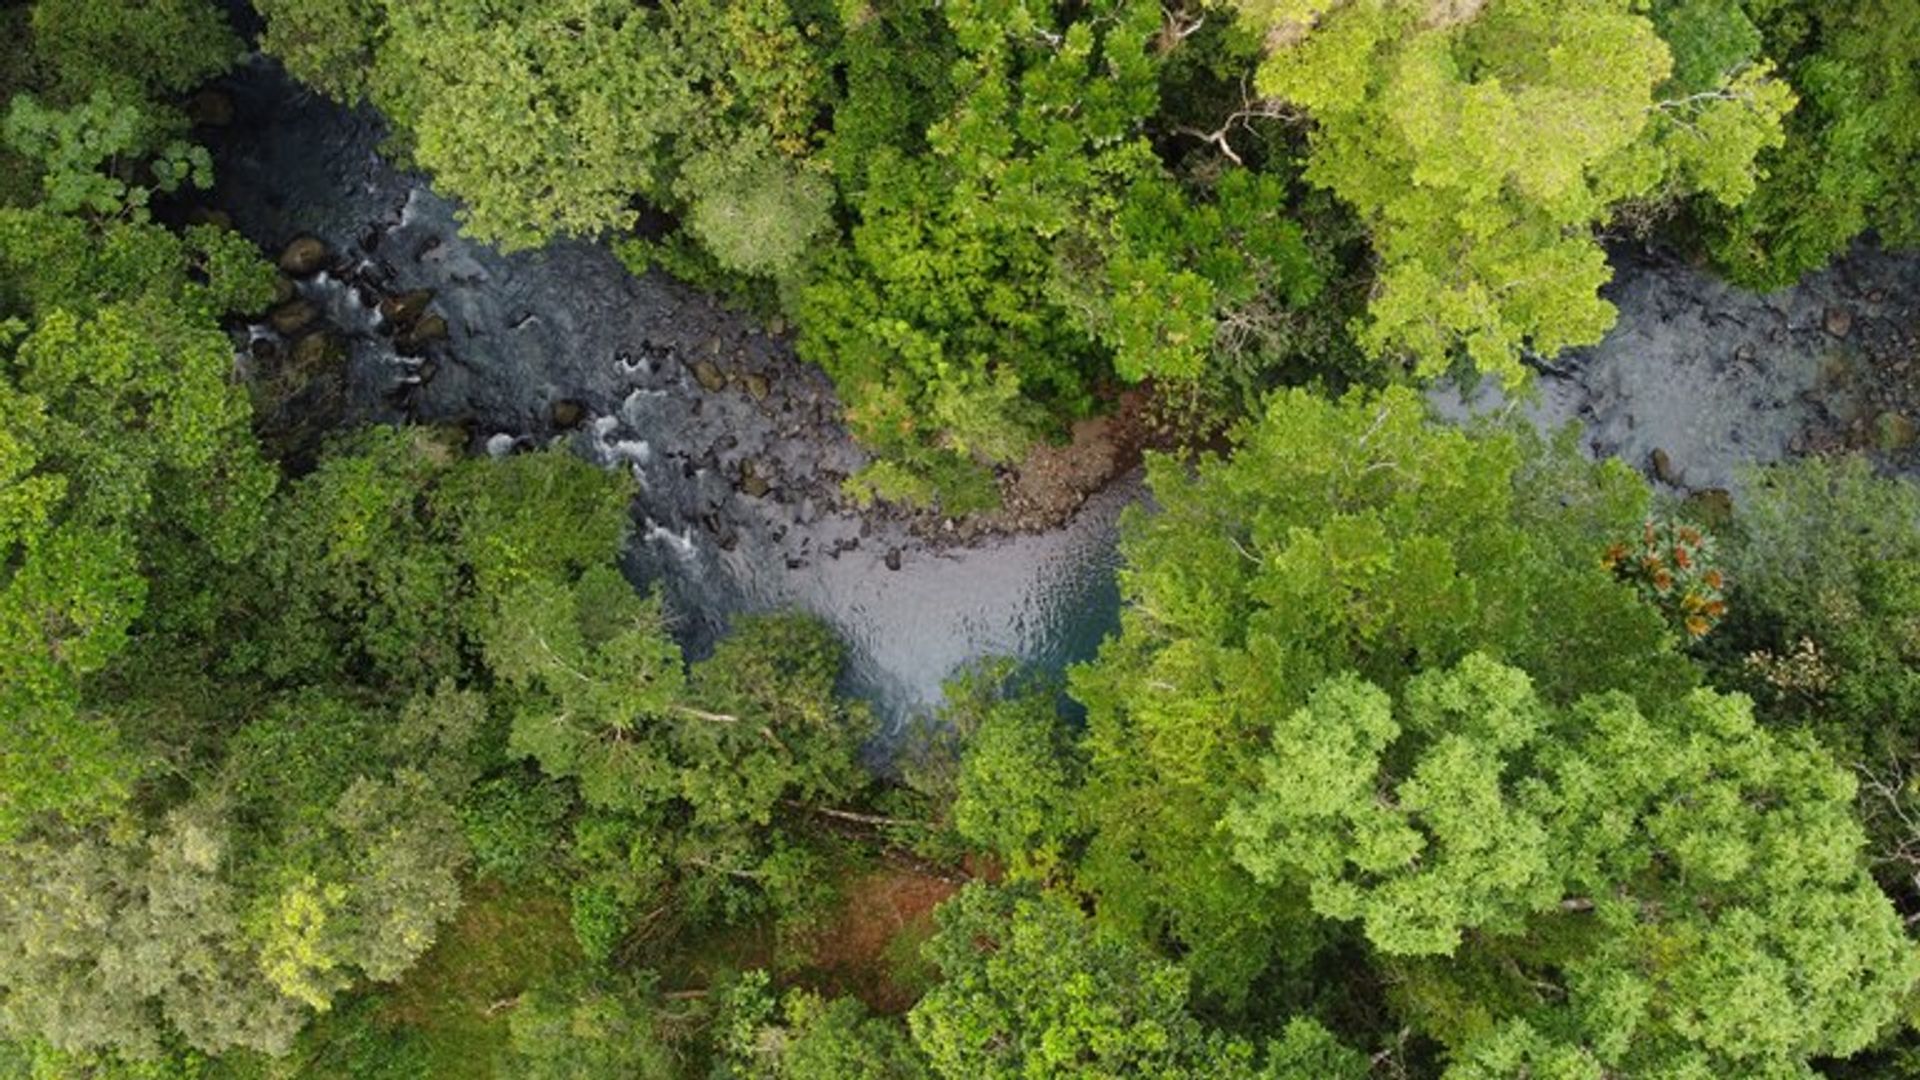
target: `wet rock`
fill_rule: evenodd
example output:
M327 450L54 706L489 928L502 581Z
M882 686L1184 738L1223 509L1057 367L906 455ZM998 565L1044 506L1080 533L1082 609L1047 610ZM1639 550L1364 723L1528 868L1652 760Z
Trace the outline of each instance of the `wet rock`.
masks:
M586 407L582 402L572 399L561 399L550 405L549 418L555 428L563 430L573 429L582 423L586 415Z
M739 489L742 493L754 498L761 498L767 495L771 489L771 485L756 469L754 462L750 460L742 463Z
M884 564L889 571L899 571L903 564L901 548L895 547L889 549L884 558Z
M189 225L210 225L223 230L233 230L234 224L231 215L224 210L195 207L186 212L186 220Z
M294 343L290 354L294 368L305 374L312 375L344 358L344 349L333 335L325 331L317 331L301 337Z
M215 127L225 127L231 125L235 116L235 109L232 97L219 89L207 88L196 93L188 102L185 110L192 123L198 126Z
M1757 353L1755 347L1749 342L1738 347L1735 352L1735 359L1744 363L1751 363L1755 361Z
M379 301L378 310L382 319L396 327L403 328L413 326L424 314L427 306L435 296L431 289L413 289L387 297Z
M1725 488L1709 488L1692 493L1687 500L1687 504L1697 519L1710 529L1724 528L1733 521L1733 503L1731 493Z
M276 274L274 281L274 304L282 304L294 298L297 293L297 289L292 279L283 274Z
M1650 462L1652 473L1657 480L1668 485L1677 487L1682 486L1679 472L1665 448L1655 448L1650 455Z
M1880 304L1885 300L1886 294L1884 290L1879 288L1875 288L1866 293L1866 298L1869 303Z
M265 337L260 337L252 340L249 344L249 352L253 359L264 364L271 363L279 359L282 354L281 344L276 339Z
M1835 306L1827 308L1824 315L1823 326L1828 334L1841 339L1848 337L1852 328L1854 316L1850 308Z
M282 252L278 261L279 268L294 277L306 277L317 273L326 267L330 257L329 249L323 241L310 235L303 235L293 240Z
M764 401L770 393L770 386L769 381L764 375L757 373L749 373L743 377L744 388L750 398L756 402Z
M694 377L701 387L709 392L717 392L725 388L726 377L717 364L705 359L694 362L691 366Z
M1874 421L1876 445L1883 451L1890 452L1910 448L1920 437L1920 429L1911 418L1897 412L1887 411L1879 414Z
M420 385L430 384L437 375L439 368L438 363L432 359L427 359L421 363L415 371L414 382Z
M418 355L427 345L447 340L449 334L448 325L442 316L431 314L419 319L410 326L403 329L395 338L395 348L405 355Z
M295 298L279 305L269 312L267 322L275 331L283 336L290 337L300 332L318 319L319 315L318 309L305 299Z

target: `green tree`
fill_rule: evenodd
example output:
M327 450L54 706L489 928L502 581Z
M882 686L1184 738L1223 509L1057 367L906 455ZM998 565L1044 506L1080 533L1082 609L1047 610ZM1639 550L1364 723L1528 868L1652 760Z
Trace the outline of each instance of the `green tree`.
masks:
M1414 1024L1454 1048L1465 1075L1512 1075L1520 1059L1578 1064L1572 1075L1804 1075L1808 1058L1860 1051L1896 1016L1920 969L1897 914L1864 870L1862 833L1851 812L1853 781L1822 753L1759 730L1746 700L1701 690L1677 703L1646 710L1622 694L1589 697L1565 709L1543 703L1524 673L1478 655L1410 680L1399 700L1350 674L1325 682L1299 711L1275 724L1259 787L1229 808L1236 860L1264 884L1303 883L1317 915L1357 922L1389 966L1405 961L1396 996Z
M1278 395L1227 460L1149 462L1157 512L1134 511L1123 525L1122 626L1093 663L1072 672L1072 692L1089 710L1084 747L1091 763L1080 806L1092 836L1078 879L1100 897L1100 915L1152 942L1171 939L1188 951L1201 992L1231 1004L1276 960L1300 961L1312 945L1312 922L1253 888L1215 826L1232 794L1255 781L1255 743L1326 678L1349 671L1393 690L1415 673L1481 650L1531 671L1551 701L1627 686L1652 700L1684 689L1695 678L1661 616L1599 562L1605 545L1645 520L1646 486L1621 465L1585 463L1572 446L1549 447L1511 430L1474 433L1432 424L1417 394L1397 390L1330 401L1299 391Z
M1069 899L1054 893L1032 893L970 885L938 910L940 932L927 944L927 954L940 968L941 980L908 1016L916 1044L943 1077L1031 1078L1268 1076L1278 1080L1364 1076L1364 1058L1338 1048L1313 1021L1295 1020L1263 1055L1248 1042L1207 1029L1187 1010L1187 972L1131 942L1097 928Z
M579 977L531 990L521 996L510 1016L510 1051L501 1065L503 1070L535 1080L574 1080L586 1077L630 1077L636 1080L662 1080L675 1075L673 1060L656 1027L645 989L618 978Z
M15 737L0 755L0 836L15 831L32 815L49 809L88 817L115 803L135 769L107 716L82 710L82 685L118 657L145 606L157 567L179 557L232 566L250 553L275 479L253 445L245 394L231 379L232 347L216 320L263 304L270 288L265 268L237 237L207 228L178 235L156 226L124 221L94 223L41 210L0 210L0 434L0 709Z
M1910 246L1920 241L1920 195L1909 180L1920 161L1920 12L1898 0L1849 0L1833 3L1803 3L1790 0L1748 0L1741 6L1762 34L1765 54L1777 60L1801 101L1786 123L1786 143L1760 156L1762 178L1754 197L1733 208L1709 208L1710 245L1718 261L1736 281L1758 289L1785 286L1820 266L1863 232L1873 229L1888 246Z
M776 997L765 970L748 971L726 991L716 1023L722 1060L717 1071L718 1076L750 1080L919 1080L930 1075L899 1021L872 1016L856 998L827 998L799 989Z
M1740 204L1754 190L1754 155L1781 142L1779 123L1794 97L1749 50L1704 62L1694 49L1681 69L1650 15L1627 0L1572 4L1535 0L1439 5L1397 0L1246 5L1247 14L1272 28L1256 80L1259 93L1305 110L1314 121L1306 177L1351 204L1369 225L1379 269L1362 341L1372 352L1407 356L1423 375L1443 372L1460 346L1479 370L1518 383L1523 348L1547 354L1598 340L1612 324L1615 310L1596 294L1610 274L1594 232L1623 204L1699 191L1726 207Z

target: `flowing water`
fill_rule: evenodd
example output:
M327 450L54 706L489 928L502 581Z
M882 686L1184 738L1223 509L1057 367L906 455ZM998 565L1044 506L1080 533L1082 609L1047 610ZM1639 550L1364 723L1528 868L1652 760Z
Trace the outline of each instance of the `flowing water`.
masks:
M603 246L567 242L508 256L460 236L454 205L377 153L383 130L376 117L340 108L292 84L270 62L256 61L230 80L236 123L214 136L219 184L215 202L241 230L272 252L305 233L331 248L330 266L298 286L338 332L347 356L345 390L325 422L420 420L469 424L476 447L500 454L561 438L606 466L631 470L640 487L628 560L631 577L664 589L686 644L699 654L735 612L797 606L829 620L851 647L849 689L869 698L892 727L937 698L941 681L970 659L1008 654L1050 671L1090 656L1117 617L1115 522L1139 488L1130 477L1092 498L1064 529L961 546L930 543L884 515L861 514L839 497L839 483L866 460L838 422L839 406L826 379L753 321L659 275L631 276ZM378 310L377 299L421 288L434 291L428 310L444 318L447 337L401 356ZM298 398L291 407L321 412L321 404Z
M475 448L501 454L559 439L609 467L630 469L640 485L628 562L634 579L664 588L690 650L701 653L736 612L795 606L825 617L851 646L850 689L870 699L893 728L937 698L942 679L982 655L1012 655L1048 671L1088 657L1117 619L1115 522L1140 491L1136 476L1111 485L1059 530L962 546L927 542L897 521L846 507L838 485L865 460L838 422L839 406L825 378L754 321L659 275L631 276L603 246L569 241L507 256L460 236L454 205L381 157L378 118L337 107L296 86L273 63L257 59L229 80L237 120L215 135L219 208L269 251L309 233L331 248L330 267L299 285L341 335L347 363L338 394L295 398L285 407L318 425L410 419L468 424ZM1622 252L1610 296L1621 308L1620 326L1599 347L1570 354L1548 368L1525 412L1542 426L1581 422L1594 453L1619 455L1678 490L1733 486L1740 465L1841 443L1875 442L1909 463L1920 396L1903 373L1914 358L1920 260L1863 250L1795 289L1765 297L1736 291L1690 268ZM412 289L430 289L446 337L399 352L377 302ZM1499 407L1498 394L1440 390L1433 395L1444 413Z

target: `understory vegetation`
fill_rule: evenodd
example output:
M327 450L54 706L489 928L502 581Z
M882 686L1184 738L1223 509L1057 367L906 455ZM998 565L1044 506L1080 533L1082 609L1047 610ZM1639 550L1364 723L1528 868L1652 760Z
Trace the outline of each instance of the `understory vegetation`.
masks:
M875 456L864 494L949 499L1141 384L1175 432L1122 526L1121 627L1059 686L983 657L876 773L869 708L840 690L847 647L808 614L741 616L707 656L683 654L670 605L623 574L634 483L556 449L477 458L461 432L421 426L338 430L314 460L277 460L261 440L231 333L287 287L245 237L175 211L213 172L189 103L249 47L207 0L41 0L0 9L0 916L0 1076L97 1078L456 1077L1539 1079L1920 1076L1920 491L1853 458L1805 458L1749 474L1729 517L1656 496L1639 473L1508 419L1442 424L1416 387L1440 373L1477 373L1521 391L1530 360L1605 333L1608 239L1655 232L1750 286L1789 284L1866 233L1893 247L1920 236L1920 9L1907 0L1221 0L1192 4L994 0L257 0L262 48L318 91L386 114L391 150L461 200L471 233L509 249L586 236L787 320Z

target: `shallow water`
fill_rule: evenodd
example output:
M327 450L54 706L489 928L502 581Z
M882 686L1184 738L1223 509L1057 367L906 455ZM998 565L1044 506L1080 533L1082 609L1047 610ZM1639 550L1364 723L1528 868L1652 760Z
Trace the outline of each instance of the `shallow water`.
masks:
M395 169L376 152L383 132L375 117L342 109L292 84L272 62L257 60L229 81L239 118L215 139L219 207L251 238L273 251L303 232L327 241L336 265L299 286L343 335L350 355L344 420L469 421L477 450L502 453L559 438L608 467L632 470L641 489L627 564L634 580L664 589L683 640L698 655L735 613L789 607L811 611L834 625L850 647L849 689L871 700L891 730L938 697L940 683L958 667L984 655L1012 655L1050 672L1090 656L1117 618L1115 522L1139 489L1131 477L1098 494L1065 528L958 548L926 543L897 522L853 511L839 496L839 483L865 460L839 423L839 405L826 379L753 321L659 275L632 276L601 246L572 242L508 256L460 236L454 205L434 194L421 177ZM429 288L449 338L420 357L398 356L374 308L377 296ZM583 417L566 432L555 430L552 406L560 400L579 404ZM727 379L718 391L700 385L697 363Z
M630 469L641 485L627 564L635 581L665 590L688 648L701 654L734 613L797 606L827 619L851 646L850 689L870 699L891 730L937 699L941 682L962 664L986 655L1012 655L1050 672L1090 656L1118 616L1116 520L1141 489L1131 476L1091 499L1064 529L956 548L925 542L894 521L855 512L839 497L840 482L865 460L839 423L839 402L821 372L796 360L783 337L658 274L633 277L601 246L571 241L508 256L460 236L454 205L378 154L383 129L374 115L342 109L292 84L273 62L257 59L230 80L239 120L213 140L220 185L216 201L245 233L272 251L304 232L328 242L337 264L300 287L347 334L350 357L343 421L469 422L477 449L501 454L559 438L608 467ZM1642 253L1616 251L1618 325L1602 344L1553 361L1520 408L1542 428L1580 423L1589 450L1647 469L1660 449L1670 491L1737 486L1740 467L1826 446L1885 414L1880 368L1913 357L1920 324L1920 258L1861 249L1795 288L1766 296L1738 291L1696 270ZM371 301L410 288L432 288L449 337L417 358L397 356ZM1443 386L1431 396L1444 415L1504 407L1497 392L1463 395ZM556 431L554 403L578 404L580 423Z

